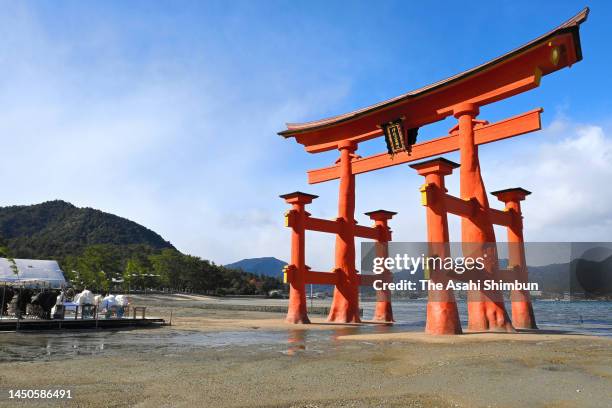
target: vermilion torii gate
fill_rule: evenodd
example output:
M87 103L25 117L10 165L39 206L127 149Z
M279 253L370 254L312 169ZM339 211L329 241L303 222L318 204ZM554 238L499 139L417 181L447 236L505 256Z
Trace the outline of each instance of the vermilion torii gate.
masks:
M485 245L496 242L493 224L507 226L510 246L510 265L521 277L526 278L520 203L529 192L518 187L493 193L507 205L503 212L490 208L481 174L478 152L478 146L541 129L541 107L495 123L477 120L481 107L538 87L543 76L572 65L582 59L579 32L579 27L587 18L589 9L585 9L555 29L504 55L460 74L383 102L349 113L308 123L290 124L279 134L286 138L293 138L311 154L338 149L341 155L334 166L308 171L308 181L313 184L340 178L338 219L331 221L310 218L303 206L316 197L299 192L282 196L293 206L286 224L292 228L292 260L286 275L291 286L288 321L296 323L307 322L304 284L308 282L335 284L334 297L328 321L337 322L359 322L358 288L364 278L355 271L355 236L376 239L379 244L377 252L384 253L391 234L385 222L394 214L382 211L369 216L376 221L376 227L370 228L356 225L354 217L355 205L355 175L387 167L415 161L459 150L461 166L443 159L436 159L411 166L427 179L422 191L427 210L428 240L438 256L448 249L447 212L461 216L463 251L487 256L487 271L494 277L499 270L495 245ZM468 326L474 330L514 330L500 292L483 290L468 292ZM304 259L304 232L307 228L336 234L336 265L333 273L309 272ZM462 332L452 292L429 293L426 332L434 334L454 334ZM512 293L512 312L515 328L536 328L528 292ZM458 120L447 136L415 143L418 129L452 115ZM359 143L382 136L387 140L387 152L363 158L355 154ZM460 198L446 194L443 178L460 166ZM392 320L389 298L381 295L380 308L388 311L379 315L380 320ZM444 279L440 274L434 273L431 280Z

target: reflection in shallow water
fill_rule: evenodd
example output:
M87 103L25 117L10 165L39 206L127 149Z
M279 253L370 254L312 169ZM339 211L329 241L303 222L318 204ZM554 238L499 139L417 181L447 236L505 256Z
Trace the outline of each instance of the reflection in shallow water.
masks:
M331 347L337 337L356 333L371 332L376 329L379 325L360 327L335 327L328 330L311 330L299 329L284 331L246 331L224 332L205 332L176 330L167 328L120 331L103 330L99 331L64 332L34 332L0 333L0 361L20 361L45 360L72 358L80 356L113 355L129 352L134 353L159 353L166 356L206 348L214 348L241 347L257 345L259 350L277 350L289 355L306 352L318 354Z
M301 329L297 330L288 330L288 339L287 341L288 345L286 353L288 355L294 355L299 352L306 350L306 330Z
M165 354L169 354L204 347L222 348L229 346L243 346L255 344L284 344L285 340L280 332L221 332L213 333L182 331L163 328L159 329L146 329L123 331L110 331L52 332L36 332L0 333L0 361L26 361L42 359L58 359L97 354L112 355L124 352L147 353L153 352Z
M334 328L332 333L333 333L331 338L334 340L338 340L339 337L355 334L362 332L364 328L363 327L355 326L341 326L341 327Z
M392 326L377 324L365 326L347 326L329 325L329 329L319 330L296 329L285 331L264 331L204 332L175 330L170 328L112 331L108 330L72 332L0 333L0 361L24 361L72 358L80 356L124 354L128 352L135 353L159 353L165 356L179 355L183 352L207 348L218 348L256 346L248 352L275 351L292 356L307 353L321 353L333 351L338 337L360 333L383 333L395 331L423 331L426 302L397 302L393 307L398 322ZM612 336L611 302L534 302L539 328L546 329L571 330L582 333ZM465 319L465 304L459 304L460 312ZM370 311L365 307L365 319Z
M394 326L391 324L378 324L374 326L374 332L379 334L386 333L393 331Z

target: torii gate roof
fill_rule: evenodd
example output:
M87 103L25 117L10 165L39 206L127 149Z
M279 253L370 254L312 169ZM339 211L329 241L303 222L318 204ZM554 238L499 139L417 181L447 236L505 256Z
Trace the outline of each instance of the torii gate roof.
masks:
M498 101L538 86L540 77L572 65L582 59L579 31L579 27L587 18L590 9L586 8L570 19L551 31L499 57L473 68L448 78L379 103L341 115L304 123L287 123L287 129L277 133L286 138L295 137L296 141L304 146L308 152L315 153L338 148L336 143L344 138L359 142L383 135L378 126L403 116L408 127L418 127L443 119L452 113L452 105L468 101L481 105Z

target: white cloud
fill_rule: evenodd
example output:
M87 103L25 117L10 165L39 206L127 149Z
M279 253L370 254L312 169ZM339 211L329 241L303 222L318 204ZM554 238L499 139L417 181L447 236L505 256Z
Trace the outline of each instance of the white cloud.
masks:
M483 161L483 167L488 185L497 188L520 186L534 192L523 204L525 220L525 239L532 241L612 241L612 191L609 187L612 179L612 138L608 136L602 127L591 124L576 124L565 118L561 117L552 122L540 137L543 142L523 145L523 150L501 160L497 159Z

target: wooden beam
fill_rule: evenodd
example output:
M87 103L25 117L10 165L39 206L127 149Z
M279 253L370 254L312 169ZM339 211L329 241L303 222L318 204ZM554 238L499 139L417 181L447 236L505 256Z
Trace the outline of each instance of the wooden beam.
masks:
M308 217L305 223L305 229L308 230L328 233L332 233L337 234L339 231L339 226L337 220L330 220L322 219L318 218Z
M512 225L513 218L513 214L508 211L503 211L495 209L490 209L490 217L492 224L499 225L508 227Z
M355 229L354 230L355 236L362 238L377 240L380 238L380 233L378 229L374 227L368 227L360 225L355 225Z
M477 202L470 200L466 200L447 194L444 195L446 210L452 214L463 217L472 217L477 209ZM489 209L489 213L491 221L494 225L511 226L513 221L513 215L511 212L494 209Z
M467 218L471 217L475 214L477 207L477 201L470 200L466 200L447 194L445 194L444 198L447 211L452 214Z
M471 103L480 106L499 101L538 87L540 83L542 72L539 68L536 68L533 73L523 78L498 88L469 99L464 102ZM449 106L449 107L438 109L437 113L441 115L446 116L453 114L454 106Z
M315 284L336 285L337 283L337 274L333 272L325 272L307 271L305 278L305 283L310 284Z
M309 153L318 153L331 150L338 150L338 141L331 141L333 142L321 143L314 145L306 145L305 150ZM378 128L372 131L362 134L348 138L350 140L356 143L362 142L379 136L383 135L383 130Z
M355 160L352 163L353 174L358 174L414 161L455 151L459 149L459 133L453 133L447 136L415 144L410 155L404 152L393 156L384 153ZM535 131L541 129L541 119L542 107L489 125L475 128L475 141L477 145L485 144ZM308 183L314 184L339 178L339 165L308 171Z
M327 233L338 234L340 230L339 220L330 220L311 217L307 217L305 224L305 229L307 230ZM379 229L375 227L369 227L357 224L354 228L354 232L355 236L362 238L377 240L381 238Z
M393 282L392 276L389 272L389 274L358 274L359 282L359 286L373 286L374 281L379 280L384 281L382 282L388 283Z

